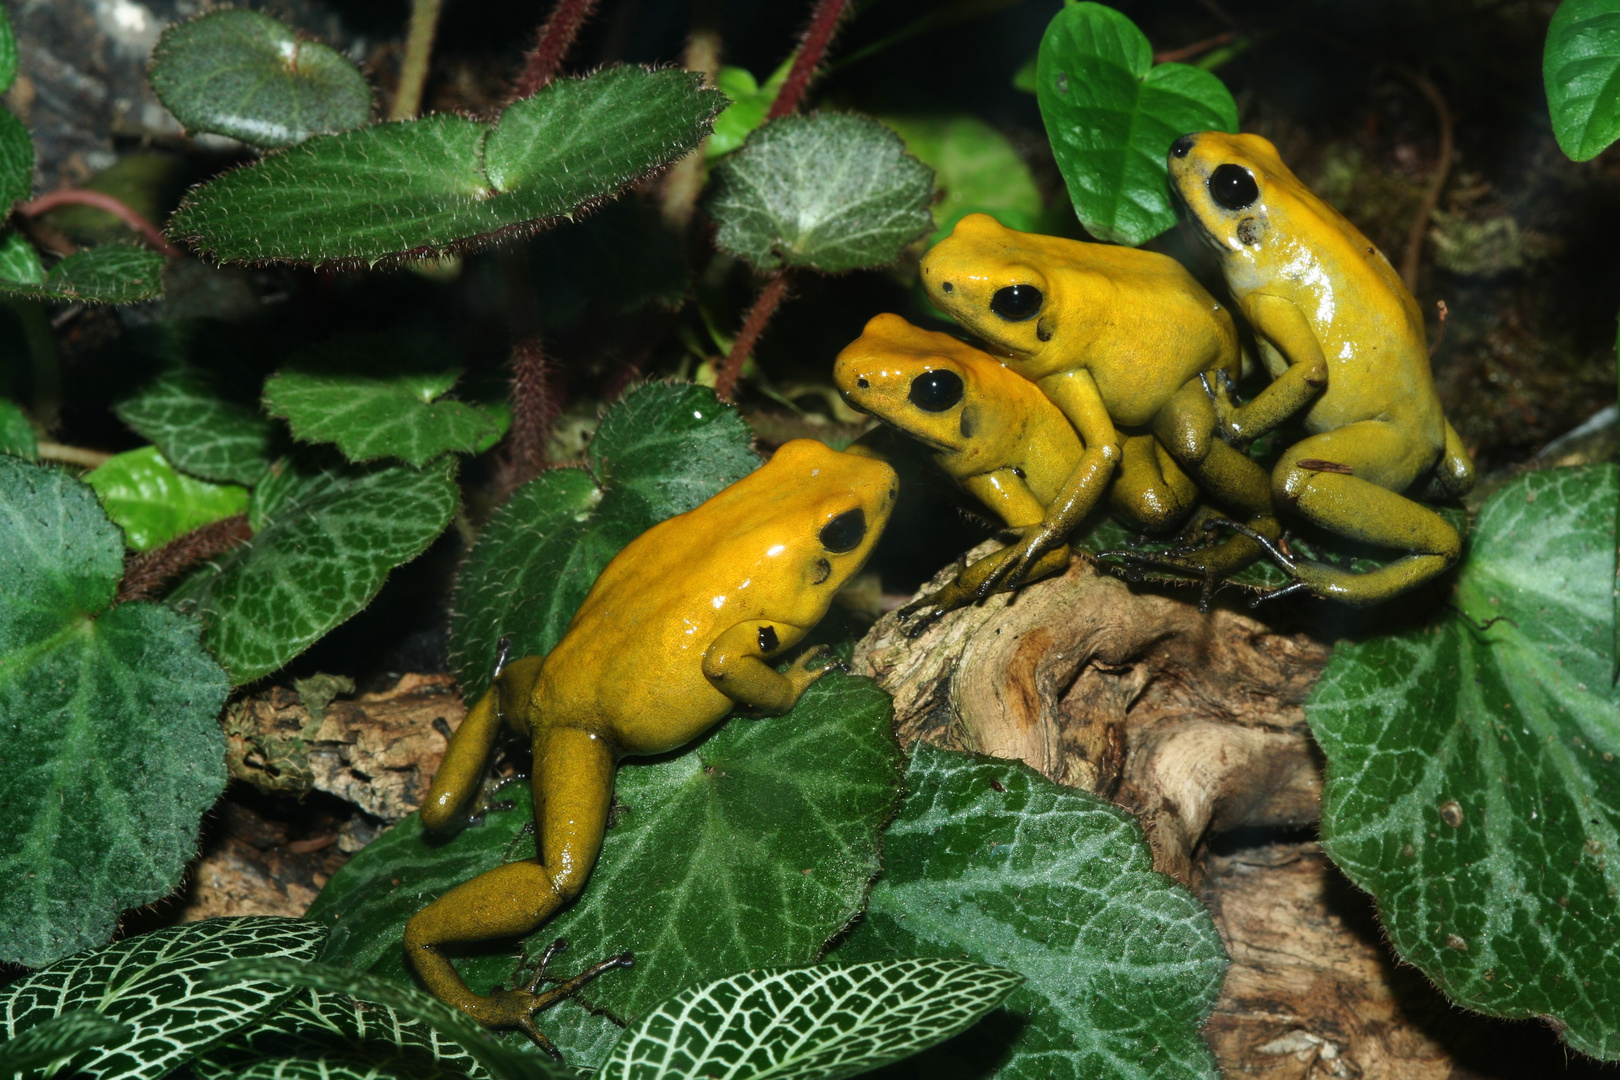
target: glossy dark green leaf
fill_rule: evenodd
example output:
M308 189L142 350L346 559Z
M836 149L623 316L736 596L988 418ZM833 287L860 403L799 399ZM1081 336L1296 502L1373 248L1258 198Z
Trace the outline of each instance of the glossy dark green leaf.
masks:
M228 689L223 672L200 644L198 624L164 607L139 602L110 607L123 569L123 540L88 486L61 470L0 456L0 656L0 814L8 824L0 833L0 880L5 882L5 918L0 920L0 959L36 967L110 938L120 911L159 899L173 888L196 849L199 820L225 787L224 741L216 719Z
M691 509L759 465L750 445L751 432L733 406L720 404L710 389L685 384L653 383L636 387L606 413L587 453L586 468L551 470L518 490L487 523L459 575L452 603L449 660L469 700L486 687L500 637L512 637L515 656L550 652L599 573L624 544L663 519Z
M908 153L898 136L871 118L851 114L814 113L770 121L751 135L746 145L716 166L708 211L719 226L715 244L764 271L797 265L831 273L893 264L907 244L921 237L931 226L932 171Z
M1043 37L1038 57L1037 90L1040 108L1053 151L1081 223L1095 238L1137 245L1173 226L1177 218L1168 188L1166 158L1171 142L1190 131L1211 130L1238 131L1237 107L1219 78L1207 71L1177 63L1153 65L1151 44L1127 16L1101 4L1085 2L1064 7L1054 16Z
M649 764L627 762L617 775L616 818L582 899L530 936L531 955L559 936L573 943L561 972L628 949L636 955L635 969L605 974L585 992L585 998L631 1021L690 983L753 967L805 963L861 909L869 879L877 869L877 838L896 801L899 753L892 736L889 698L870 681L833 672L820 679L785 717L734 720L688 753ZM414 814L359 854L336 875L309 912L334 928L327 962L354 964L406 980L400 937L407 917L461 880L512 859L533 857L528 790L512 784L500 796L517 802L514 810L489 813L481 828L468 829L448 843L426 843ZM571 1002L541 1015L540 1024L574 1062L600 1061L620 1034L618 1028ZM470 984L482 992L513 974L514 957L504 951L461 962Z
M128 1025L104 1015L90 1008L81 1008L66 1012L32 1026L0 1044L0 1075L8 1076L47 1066L74 1056L84 1051L116 1041L126 1040L133 1030Z
M289 147L313 134L341 132L362 126L370 120L371 90L363 75L344 57L321 43L303 38L275 19L253 10L223 10L168 27L153 50L148 78L158 97L188 131L226 135L260 147Z
M43 285L45 274L38 250L25 238L16 232L7 232L0 240L0 281L21 283L27 285Z
M1033 231L1043 204L1032 173L1006 137L983 121L971 116L924 116L920 117L884 117L884 122L901 136L908 150L934 171L939 197L932 207L935 229L933 240L944 239L962 217L975 212L988 213L1010 229Z
M237 485L208 483L177 472L154 446L121 453L85 475L112 521L123 530L126 545L137 552L155 548L202 525L246 511L250 492Z
M163 928L61 960L0 990L0 1040L19 1036L76 1010L93 1009L129 1029L123 1038L98 1044L77 1054L59 1075L110 1080L156 1080L182 1066L207 1047L266 1016L290 993L281 985L261 980L237 979L211 986L207 979L229 960L277 959L307 967L326 939L324 928L305 920L256 916L215 919Z
M155 299L162 295L162 273L166 260L160 252L131 245L113 243L87 249L59 261L46 272L42 283L30 284L19 281L0 280L0 292L36 299L117 305L129 304Z
M1375 895L1391 944L1460 1004L1504 1017L1551 1017L1571 1046L1598 1057L1620 1060L1620 859L1620 692L1613 683L1611 659L1617 470L1612 464L1535 471L1506 484L1481 508L1452 603L1456 607L1425 628L1340 644L1305 710L1327 763L1321 839L1330 855L1352 880Z
M0 108L0 205L8 213L15 204L27 199L32 194L34 158L33 144L27 129L17 117L7 110ZM13 53L13 71L15 71L15 53Z
M1566 155L1579 162L1591 159L1620 137L1620 0L1563 0L1548 27L1543 58L1544 83L1555 136Z
M917 745L906 775L907 798L884 840L884 869L862 921L831 957L839 961L935 955L969 959L1022 973L1026 981L997 1012L962 1037L878 1075L892 1080L914 1076L998 1077L1004 1080L1064 1080L1217 1077L1216 1063L1199 1033L1219 994L1227 959L1209 913L1184 887L1152 869L1152 855L1139 825L1127 811L1085 792L1056 785L1020 764Z
M182 367L162 374L114 408L119 419L158 447L166 459L181 470L207 480L254 485L262 479L270 463L273 423L249 403L229 391L218 378L199 368Z
M32 461L37 460L37 441L31 424L22 409L11 401L0 397L0 453Z
M255 489L249 511L253 538L191 576L170 597L171 604L202 619L205 640L236 686L276 670L366 606L378 592L392 569L418 556L444 530L460 500L451 465L442 462L421 470L398 466L350 467L307 453L281 462L278 471Z
M225 262L369 263L395 256L428 256L567 215L616 193L633 180L684 155L699 144L724 100L718 91L704 89L693 72L609 67L582 78L558 79L529 98L508 107L493 125L450 114L376 125L341 134L318 136L193 189L171 222L170 230L212 259Z

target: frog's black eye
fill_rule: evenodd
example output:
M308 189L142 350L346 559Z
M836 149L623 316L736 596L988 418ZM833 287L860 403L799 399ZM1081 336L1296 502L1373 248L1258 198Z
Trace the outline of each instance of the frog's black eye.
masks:
M946 370L935 370L923 373L912 381L908 397L911 402L921 409L931 412L943 412L961 402L964 392L963 380L956 373Z
M865 536L867 527L864 511L858 508L836 516L822 528L819 535L822 546L829 552L838 553L848 552L859 546Z
M1029 319L1038 313L1044 300L1040 289L1030 285L1014 285L1000 289L993 295L990 305L991 311L1007 321L1021 321Z
M1220 206L1231 211L1241 210L1253 204L1259 197L1259 190L1251 173L1240 165L1228 163L1215 168L1208 181L1208 189L1213 200Z

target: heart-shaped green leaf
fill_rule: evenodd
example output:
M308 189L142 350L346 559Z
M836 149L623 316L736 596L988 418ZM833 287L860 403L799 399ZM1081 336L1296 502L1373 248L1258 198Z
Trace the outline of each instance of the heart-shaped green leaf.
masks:
M246 511L250 492L237 485L208 483L177 472L154 446L118 454L85 476L113 522L123 529L126 546L138 552L160 546L200 526Z
M223 10L169 27L154 47L148 78L160 100L188 130L226 135L260 147L285 147L318 133L336 133L360 127L370 120L371 91L364 77L348 60L321 43L301 38L277 20L252 10Z
M716 166L709 212L719 226L716 245L765 271L798 265L830 273L894 264L905 247L931 228L932 171L908 153L900 138L872 118L850 114L814 113L770 121L751 135L745 146Z
M1351 879L1373 894L1394 948L1460 1004L1504 1017L1550 1016L1571 1045L1596 1057L1620 1059L1620 860L1620 694L1611 678L1617 467L1601 465L1529 473L1504 486L1481 508L1455 594L1456 609L1430 626L1338 646L1305 711L1328 762L1321 837L1329 854Z
M493 125L450 114L376 125L336 135L320 135L193 189L171 222L170 231L218 261L365 264L395 256L422 257L497 238L501 234L561 218L617 193L634 180L686 154L705 136L724 98L691 72L625 66L605 68L583 78L560 79L506 109Z
M451 615L450 662L469 701L486 687L500 637L511 636L515 656L550 652L600 572L624 544L663 519L691 509L758 466L758 458L750 448L751 432L734 407L721 404L710 389L686 384L653 383L636 387L606 413L587 453L586 469L553 469L518 490L485 526L457 580Z
M904 959L878 962L742 972L686 990L661 1004L625 1034L597 1075L600 1080L659 1080L722 1075L733 1080L841 1080L911 1055L962 1031L1003 1000L1024 980L1017 973L966 961L946 959Z
M0 959L35 966L107 940L124 909L158 900L174 886L195 850L199 820L225 787L224 740L216 720L227 690L224 674L200 644L198 624L157 604L129 603L109 609L123 571L123 542L88 486L64 472L0 454L0 706L0 812L9 825L0 834L0 881L5 882L5 917L0 920Z
M1562 150L1575 161L1586 161L1596 156L1620 136L1620 0L1565 0L1557 9L1548 28L1543 57L1544 84L1555 135Z
M1053 151L1081 223L1095 238L1137 245L1170 228L1177 219L1168 188L1166 159L1171 142L1190 131L1211 130L1238 131L1237 107L1220 79L1208 71L1177 63L1153 65L1150 42L1127 16L1101 4L1085 2L1064 7L1054 16L1043 37L1039 51L1037 85L1039 105Z
M0 397L0 453L30 461L37 460L37 441L31 424L21 408L9 400Z
M36 299L119 305L135 303L155 299L162 295L162 273L166 258L159 252L126 244L112 243L84 250L64 259L52 266L39 284L0 279L0 292Z
M203 479L252 485L262 479L270 463L273 423L239 395L233 393L213 374L199 367L181 366L164 373L115 407L115 414L132 429L156 445L168 461L181 470Z
M230 960L279 959L308 967L325 941L325 928L305 920L250 916L217 919L161 929L64 959L0 990L0 1039L12 1039L74 1010L93 1009L131 1029L124 1038L81 1051L62 1072L66 1075L122 1080L155 1080L184 1065L201 1051L267 1015L290 994L284 986L263 980L237 979L221 985L208 985L208 976Z
M0 1042L0 1075L8 1076L47 1066L74 1056L86 1050L113 1042L127 1040L133 1028L87 1007L66 1012L33 1026L4 1042Z
M858 913L877 862L878 834L896 802L899 752L892 736L889 698L870 681L831 672L814 684L790 713L778 718L733 721L684 755L650 764L627 762L617 774L615 819L582 899L537 930L527 943L532 955L559 936L571 941L579 966L629 949L637 959L632 971L608 973L584 991L587 1000L631 1021L686 985L757 966L807 963L826 940ZM411 816L364 850L334 876L308 914L329 924L334 933L326 959L409 980L400 943L404 922L427 902L476 873L534 854L528 791L515 785L501 792L516 808L489 813L481 828L466 830L449 843L424 841L417 815ZM621 1034L610 1022L571 1003L542 1014L540 1026L574 1062L600 1061ZM458 961L462 972L479 993L511 977L515 959L510 948Z
M832 958L850 960L914 956L963 957L1022 973L1027 982L1007 999L1006 1006L963 1037L895 1067L886 1077L951 1075L1022 1080L1216 1078L1216 1062L1198 1033L1217 1000L1227 960L1209 913L1180 885L1153 870L1150 850L1134 817L1117 806L1083 792L1054 784L1023 765L919 745L906 773L906 802L884 839L884 869L862 921Z

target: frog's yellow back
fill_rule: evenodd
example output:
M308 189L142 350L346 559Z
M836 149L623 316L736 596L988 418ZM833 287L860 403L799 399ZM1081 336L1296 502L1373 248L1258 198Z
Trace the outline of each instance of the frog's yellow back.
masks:
M656 753L681 746L727 713L734 703L703 674L704 654L724 630L749 621L767 621L780 649L791 646L823 616L838 588L861 567L885 525L897 493L896 473L882 460L835 451L814 440L796 440L781 447L769 462L692 510L664 521L629 543L601 573L556 649L546 657L535 695L542 723L583 727L602 734L626 754Z
M1180 387L1201 372L1222 368L1237 376L1241 349L1232 316L1176 260L1150 251L1023 233L1006 228L986 214L964 216L951 235L930 250L921 263L923 282L932 302L1001 353L1019 373L1034 380L1082 368L1090 372L1114 421L1129 426L1145 424Z

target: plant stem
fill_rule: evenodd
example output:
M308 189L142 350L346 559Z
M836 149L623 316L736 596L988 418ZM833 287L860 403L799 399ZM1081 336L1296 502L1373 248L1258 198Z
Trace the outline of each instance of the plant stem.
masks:
M551 368L545 357L540 338L534 337L520 342L513 348L511 381L512 423L508 434L501 486L503 497L545 470L547 463L546 447L555 410L550 382Z
M788 282L788 271L784 269L775 272L767 281L749 312L724 362L716 376L715 391L722 401L731 401L745 360L753 351L758 339L785 295Z
M129 557L115 603L146 599L160 594L167 583L197 565L222 554L251 538L252 533L246 515L236 515L198 528L158 548Z
M795 62L766 116L767 121L790 115L797 110L824 55L847 4L847 0L817 0L810 23L802 38Z
M110 453L51 442L38 442L37 447L38 457L44 460L57 461L90 469L98 467L113 457Z
M48 193L18 206L17 212L27 218L37 217L57 207L65 205L82 205L102 210L115 216L163 254L174 258L183 253L168 241L161 231L125 203L113 196L100 192L82 189L63 189Z
M432 51L442 0L412 0L412 8L406 43L406 49L398 86L389 113L388 120L406 120L415 117L420 108L423 90L428 75Z
M1453 159L1453 120L1443 96L1432 81L1414 72L1402 70L1401 74L1425 96L1435 111L1439 127L1440 145L1438 159L1418 212L1409 229L1400 274L1408 289L1415 292L1421 261L1423 242L1433 214L1439 203Z
M541 30L535 48L525 57L525 66L516 84L514 96L519 99L528 97L552 81L571 47L581 26L595 8L598 0L560 0L551 17Z

